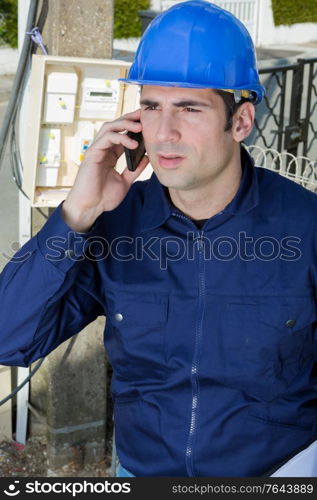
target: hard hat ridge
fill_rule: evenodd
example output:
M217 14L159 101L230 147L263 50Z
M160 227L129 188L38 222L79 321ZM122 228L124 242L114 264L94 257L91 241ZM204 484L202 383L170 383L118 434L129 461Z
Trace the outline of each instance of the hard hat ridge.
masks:
M260 83L256 63L256 55L251 37L244 25L231 13L209 2L201 0L192 0L176 4L156 17L146 29L141 40L127 78L120 80L129 83L145 85L173 86L195 88L215 88L225 90L249 92L249 96L254 95L256 104L262 100L264 93L264 88Z

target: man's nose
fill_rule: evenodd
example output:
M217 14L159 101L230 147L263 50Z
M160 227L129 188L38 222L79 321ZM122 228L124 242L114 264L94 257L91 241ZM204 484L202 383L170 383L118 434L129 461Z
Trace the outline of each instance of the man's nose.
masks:
M166 112L162 111L160 114L157 132L157 140L160 142L177 142L180 137L180 132L177 118L171 113Z

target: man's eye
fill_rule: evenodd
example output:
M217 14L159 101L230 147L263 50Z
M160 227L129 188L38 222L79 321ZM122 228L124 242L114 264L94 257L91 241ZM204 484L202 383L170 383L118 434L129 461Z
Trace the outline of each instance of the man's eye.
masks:
M155 105L150 105L146 107L145 110L156 110L157 108L157 106Z
M200 110L194 108L188 107L186 107L185 110L189 112L199 112Z

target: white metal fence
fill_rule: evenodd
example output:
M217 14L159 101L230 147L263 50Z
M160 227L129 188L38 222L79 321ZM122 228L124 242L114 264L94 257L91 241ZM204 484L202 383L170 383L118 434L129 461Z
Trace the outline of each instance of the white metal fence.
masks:
M213 3L229 11L234 14L237 18L241 20L248 30L253 40L256 41L257 34L258 12L258 8L259 0L212 0L212 4ZM151 8L155 10L160 11L165 10L174 5L185 0L152 0L151 4Z

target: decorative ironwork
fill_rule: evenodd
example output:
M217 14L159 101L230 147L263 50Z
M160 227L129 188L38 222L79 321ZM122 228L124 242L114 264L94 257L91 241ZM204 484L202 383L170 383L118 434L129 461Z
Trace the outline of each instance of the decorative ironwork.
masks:
M306 59L298 59L296 63L260 69L260 78L266 89L266 94L261 104L258 105L254 130L245 143L261 146L281 152L285 151L296 157L310 158L314 160L317 156L317 58L308 58ZM302 161L304 169L305 165L304 158ZM291 168L295 168L294 162Z
M305 70L304 79L304 94L307 98L302 101L302 117L305 121L304 135L302 147L302 154L306 156L317 158L317 58L312 59L301 59L299 62L303 65Z

